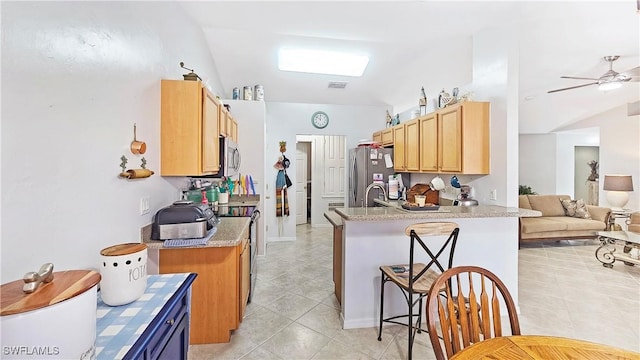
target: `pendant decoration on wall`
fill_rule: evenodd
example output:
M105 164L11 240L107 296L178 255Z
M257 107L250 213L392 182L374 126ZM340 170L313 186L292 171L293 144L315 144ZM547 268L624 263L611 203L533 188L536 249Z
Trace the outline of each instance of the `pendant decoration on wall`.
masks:
M133 179L138 179L145 178L149 177L155 173L145 167L147 162L144 156L141 160L141 168L137 169L132 169L126 170L126 166L128 159L124 155L120 158L121 162L120 166L122 170L119 176L120 178Z

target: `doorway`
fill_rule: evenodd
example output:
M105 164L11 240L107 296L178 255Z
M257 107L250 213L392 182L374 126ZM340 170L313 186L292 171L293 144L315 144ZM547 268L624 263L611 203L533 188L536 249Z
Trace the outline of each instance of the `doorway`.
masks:
M311 142L296 142L296 225L300 225L309 223L311 218L311 191L312 177L311 166Z
M296 164L301 164L296 166L296 225L309 223L313 226L329 226L324 213L339 207L344 207L346 192L345 187L347 183L346 174L347 159L346 154L346 135L296 135ZM306 165L303 163L306 158Z

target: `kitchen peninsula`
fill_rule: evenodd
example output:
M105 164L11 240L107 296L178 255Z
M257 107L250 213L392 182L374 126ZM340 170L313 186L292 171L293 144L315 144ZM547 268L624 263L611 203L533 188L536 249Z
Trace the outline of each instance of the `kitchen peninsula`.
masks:
M409 237L405 235L405 228L412 224L431 221L450 221L459 224L460 232L453 261L455 266L464 265L475 265L489 269L502 279L518 305L518 217L540 216L540 212L499 206L475 206L471 207L441 206L438 210L428 211L408 211L393 205L388 207L364 207L338 208L334 211L343 218L342 247L342 296L341 321L344 329L368 327L373 327L378 325L380 290L380 275L379 266L386 264L404 264L408 263ZM406 302L400 291L388 291L385 295L385 315L406 313ZM439 238L431 248L438 249L444 240ZM421 253L418 262L428 260Z

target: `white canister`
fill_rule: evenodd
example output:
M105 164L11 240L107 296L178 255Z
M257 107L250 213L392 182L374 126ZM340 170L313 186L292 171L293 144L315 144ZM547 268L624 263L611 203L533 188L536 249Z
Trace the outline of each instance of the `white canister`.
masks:
M144 293L147 283L147 245L139 243L128 243L116 245L103 249L100 253L101 257L100 270L102 277L100 284L101 297L104 303L111 306L117 306L130 303L141 297Z
M227 192L220 192L218 195L218 203L221 204L227 204L229 200L229 193Z
M394 200L398 199L399 188L399 184L398 180L394 179L389 179L388 188L388 197L389 199Z
M33 293L27 294L22 291L24 280L19 280L2 285L0 291L2 298L0 318L0 332L2 336L2 359L95 359L97 295L97 285L100 280L100 273L89 270L70 270L53 273L53 281L41 284Z

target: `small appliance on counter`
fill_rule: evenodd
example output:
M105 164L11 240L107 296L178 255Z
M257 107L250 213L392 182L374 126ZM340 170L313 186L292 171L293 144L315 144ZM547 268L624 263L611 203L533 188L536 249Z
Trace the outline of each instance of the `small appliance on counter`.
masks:
M152 227L151 239L156 240L178 239L201 238L207 235L207 231L216 225L217 219L212 209L207 204L197 204L192 201L186 200L180 200L167 207L160 209L154 216Z
M474 191L472 186L466 185L460 185L460 193L457 198L453 202L452 206L477 206L479 201L473 199Z

